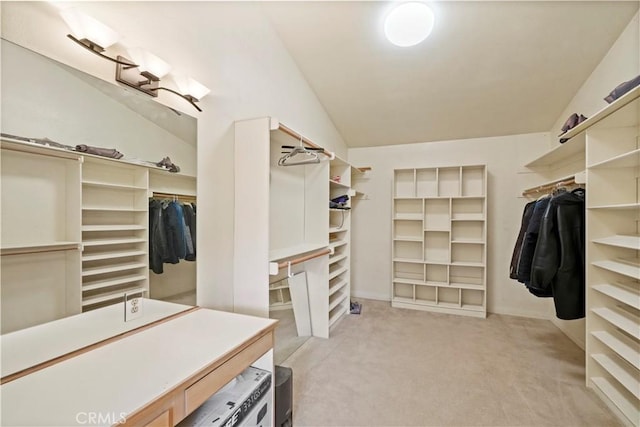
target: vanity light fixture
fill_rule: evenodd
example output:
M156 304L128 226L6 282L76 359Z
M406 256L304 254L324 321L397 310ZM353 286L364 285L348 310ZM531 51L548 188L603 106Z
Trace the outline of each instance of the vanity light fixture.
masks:
M170 72L171 66L160 58L141 48L132 48L127 50L132 59L130 62L126 57L118 56L119 61L116 66L116 81L120 82L143 92L151 96L156 97L160 79Z
M159 87L153 91L161 90L165 90L181 97L186 100L195 108L199 111L203 111L195 104L202 98L207 95L210 91L209 89L191 77L185 76L171 76L178 87L178 91L164 87Z
M407 47L416 45L426 39L433 29L435 20L433 11L426 3L412 1L400 4L390 11L385 19L384 28L385 35L390 42L395 45L401 47Z
M112 58L102 53L105 49L114 44L120 39L119 34L109 27L90 16L74 8L70 8L61 11L60 14L70 29L72 34L67 35L69 38L91 52L103 58L113 62L131 64L131 62L122 62L118 59Z

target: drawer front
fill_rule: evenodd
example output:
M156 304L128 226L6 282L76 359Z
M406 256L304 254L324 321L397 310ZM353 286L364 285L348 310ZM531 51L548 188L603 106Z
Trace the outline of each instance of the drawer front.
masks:
M151 421L144 426L146 427L171 427L173 426L171 410L167 410Z
M185 390L185 415L188 415L201 405L216 392L239 374L256 360L273 347L273 333L271 332L262 337L210 373Z

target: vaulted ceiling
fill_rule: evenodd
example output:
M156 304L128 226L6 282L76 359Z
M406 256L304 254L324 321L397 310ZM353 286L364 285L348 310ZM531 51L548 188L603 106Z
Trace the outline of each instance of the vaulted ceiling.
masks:
M401 48L391 45L383 36L383 20L393 3L377 1L318 1L314 2L264 2L263 6L280 37L349 146L354 147L423 142L548 131L586 79L590 75L638 10L639 1L473 1L467 2L449 1L431 2L436 16L435 28L427 40L414 47Z

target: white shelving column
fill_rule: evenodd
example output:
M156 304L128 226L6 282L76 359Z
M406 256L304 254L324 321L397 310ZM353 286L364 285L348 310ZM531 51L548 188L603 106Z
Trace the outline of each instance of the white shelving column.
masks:
M636 426L640 425L640 187L640 87L626 96L627 103L623 106L612 104L599 113L600 119L595 123L586 123L587 159L587 339L587 385L593 388L609 407L626 422Z
M412 169L399 169L394 171L394 186L392 238L393 243L392 258L393 269L392 288L392 306L480 317L486 317L486 273L487 173L485 164L468 166Z
M147 200L148 182L148 169L120 163L116 161L86 157L82 166L82 274L82 306L84 311L115 303L123 298L125 293L134 292L148 292L148 204Z
M2 177L0 181L2 202L1 217L1 261L2 283L1 288L2 317L1 322L3 334L79 313L81 309L80 278L80 163L78 154L27 144L2 140L1 167Z

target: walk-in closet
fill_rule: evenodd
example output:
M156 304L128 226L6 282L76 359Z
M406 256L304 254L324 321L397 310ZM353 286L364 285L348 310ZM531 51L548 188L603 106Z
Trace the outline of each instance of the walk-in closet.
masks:
M0 1L0 357L0 425L263 426L371 425L640 426L640 0L519 1L308 1L88 2Z

